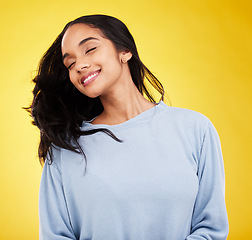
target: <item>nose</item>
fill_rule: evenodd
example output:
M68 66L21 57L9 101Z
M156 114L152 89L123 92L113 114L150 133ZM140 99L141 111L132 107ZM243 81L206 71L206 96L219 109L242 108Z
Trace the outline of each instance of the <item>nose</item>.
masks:
M76 67L77 72L80 73L85 69L89 68L91 65L86 63L79 63Z

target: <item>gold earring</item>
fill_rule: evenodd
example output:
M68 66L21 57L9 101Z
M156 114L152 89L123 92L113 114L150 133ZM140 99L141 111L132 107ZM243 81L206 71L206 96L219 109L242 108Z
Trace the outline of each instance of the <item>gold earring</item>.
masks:
M126 58L122 58L122 63L126 63L127 61L127 59Z

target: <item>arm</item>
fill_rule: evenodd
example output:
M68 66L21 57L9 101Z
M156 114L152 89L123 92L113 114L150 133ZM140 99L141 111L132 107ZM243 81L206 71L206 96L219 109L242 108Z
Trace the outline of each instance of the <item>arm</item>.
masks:
M56 166L55 161L58 161L60 156L60 151L54 149L54 160L51 165L46 161L44 165L41 179L39 197L39 215L40 225L39 238L42 240L46 240L51 239L55 240L59 239L61 240L65 239L67 240L72 239L76 239L71 224L66 204L61 178L61 173L58 167Z
M225 204L224 169L220 141L217 133L211 122L210 122L206 130L201 148L200 158L198 161L198 169L199 189L195 204L192 218L191 233L185 240L223 240L227 238L228 232L228 222Z

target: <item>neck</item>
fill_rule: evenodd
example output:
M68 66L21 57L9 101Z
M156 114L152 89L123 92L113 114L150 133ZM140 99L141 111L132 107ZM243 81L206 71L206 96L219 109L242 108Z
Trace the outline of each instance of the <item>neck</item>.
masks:
M125 81L121 84L113 87L110 91L110 93L99 97L104 108L104 110L101 115L96 118L92 123L95 124L106 124L110 125L119 124L124 122L155 106L155 104L145 99L141 94L135 85L130 76L130 80Z

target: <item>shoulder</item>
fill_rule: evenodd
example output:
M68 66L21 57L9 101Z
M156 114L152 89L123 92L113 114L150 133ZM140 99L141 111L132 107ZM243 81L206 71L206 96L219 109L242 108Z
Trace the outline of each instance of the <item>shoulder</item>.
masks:
M48 152L45 162L44 166L51 168L55 168L57 171L61 172L61 152L62 152L60 147L55 146L57 145L52 144L49 151L50 151L50 153Z
M160 108L161 110L161 114L165 116L164 117L165 121L168 121L172 123L180 126L184 126L185 128L190 127L205 129L210 125L208 124L212 124L208 117L201 113L190 109L187 109L178 107L174 107L166 105L164 102L160 102L161 106Z
M184 146L190 146L193 152L195 152L195 159L199 159L202 149L202 147L205 143L205 147L214 144L219 148L220 144L220 140L217 132L213 124L208 117L203 114L193 110L183 108L175 107L171 107L163 104L163 110L158 121L160 121L158 125L165 133L165 129L169 129L166 133L174 139L179 139L183 142Z

